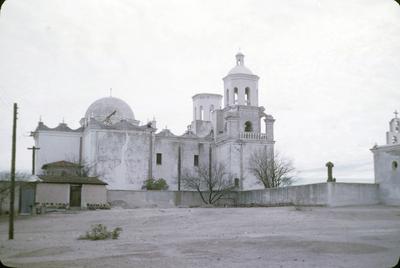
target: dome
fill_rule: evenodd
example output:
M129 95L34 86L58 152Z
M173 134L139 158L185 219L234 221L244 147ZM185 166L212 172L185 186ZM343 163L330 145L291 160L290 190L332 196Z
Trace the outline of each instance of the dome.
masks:
M113 114L109 119L113 124L122 120L131 121L135 120L133 112L129 105L124 101L120 99L113 97L106 97L97 100L90 105L86 112L85 117L87 120L93 118L99 121L104 121L109 115Z
M243 65L238 65L236 66L229 71L228 75L233 74L244 74L253 75L253 74L250 69L249 69Z

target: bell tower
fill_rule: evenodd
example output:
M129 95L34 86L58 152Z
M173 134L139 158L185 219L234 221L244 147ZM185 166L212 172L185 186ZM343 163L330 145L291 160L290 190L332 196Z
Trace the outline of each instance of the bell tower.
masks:
M398 112L396 111L394 112L395 116L389 123L389 130L386 134L386 141L387 145L398 144L400 143L400 118L398 118Z
M240 52L236 54L236 66L230 70L227 76L223 78L224 84L224 106L242 105L251 106L258 106L258 83L259 77L255 75L245 66L244 61L244 55Z

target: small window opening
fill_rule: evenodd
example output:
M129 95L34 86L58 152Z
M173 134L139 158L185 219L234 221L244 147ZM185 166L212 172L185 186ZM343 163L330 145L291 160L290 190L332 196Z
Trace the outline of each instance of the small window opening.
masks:
M245 127L244 131L247 132L252 132L253 131L252 127L252 123L250 121L246 121L248 122L245 122Z
M234 181L234 185L235 187L239 187L239 178L235 178Z
M250 105L251 104L250 101L250 89L251 88L247 87L245 89L245 103L246 105Z
M227 89L226 92L226 100L225 100L227 105L229 105L229 89Z
M210 108L210 113L214 111L214 105L211 105Z
M200 106L200 120L204 120L204 111L202 106Z
M396 170L398 168L398 164L397 161L393 161L392 164L392 170Z
M194 166L197 166L195 167L199 166L199 155L194 155Z
M234 88L234 104L238 104L238 88Z
M162 163L162 154L161 153L157 153L156 156L156 163L157 165L161 165Z
M395 144L399 141L398 140L396 136L392 136L392 143Z

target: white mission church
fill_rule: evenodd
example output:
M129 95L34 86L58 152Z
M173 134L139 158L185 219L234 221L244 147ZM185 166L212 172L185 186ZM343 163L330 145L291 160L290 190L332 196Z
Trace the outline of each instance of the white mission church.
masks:
M32 135L35 141L35 146L41 149L37 151L35 168L37 175L43 174L45 165L61 161L80 163L86 166L92 176L97 176L107 183L110 189L141 189L144 181L148 178L162 178L167 181L170 190L177 190L179 177L183 170L193 170L198 165L221 162L233 176L238 189L253 189L262 187L248 169L250 155L256 150L266 150L272 158L274 149L273 117L265 112L265 108L259 105L258 95L259 91L258 84L259 77L251 72L244 64L244 55L239 52L236 56L236 64L223 79L223 95L206 93L200 93L193 96L193 120L184 135L176 135L167 129L157 132L155 120L143 125L136 119L130 106L122 100L114 97L101 98L90 105L85 115L80 121L81 127L74 130L62 123L53 129L40 122Z

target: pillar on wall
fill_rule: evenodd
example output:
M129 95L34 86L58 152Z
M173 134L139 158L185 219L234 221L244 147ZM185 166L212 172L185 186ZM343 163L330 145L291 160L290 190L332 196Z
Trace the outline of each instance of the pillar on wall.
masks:
M275 119L270 115L266 115L266 116L264 120L266 129L265 130L266 135L267 139L267 141L274 141L274 123Z

